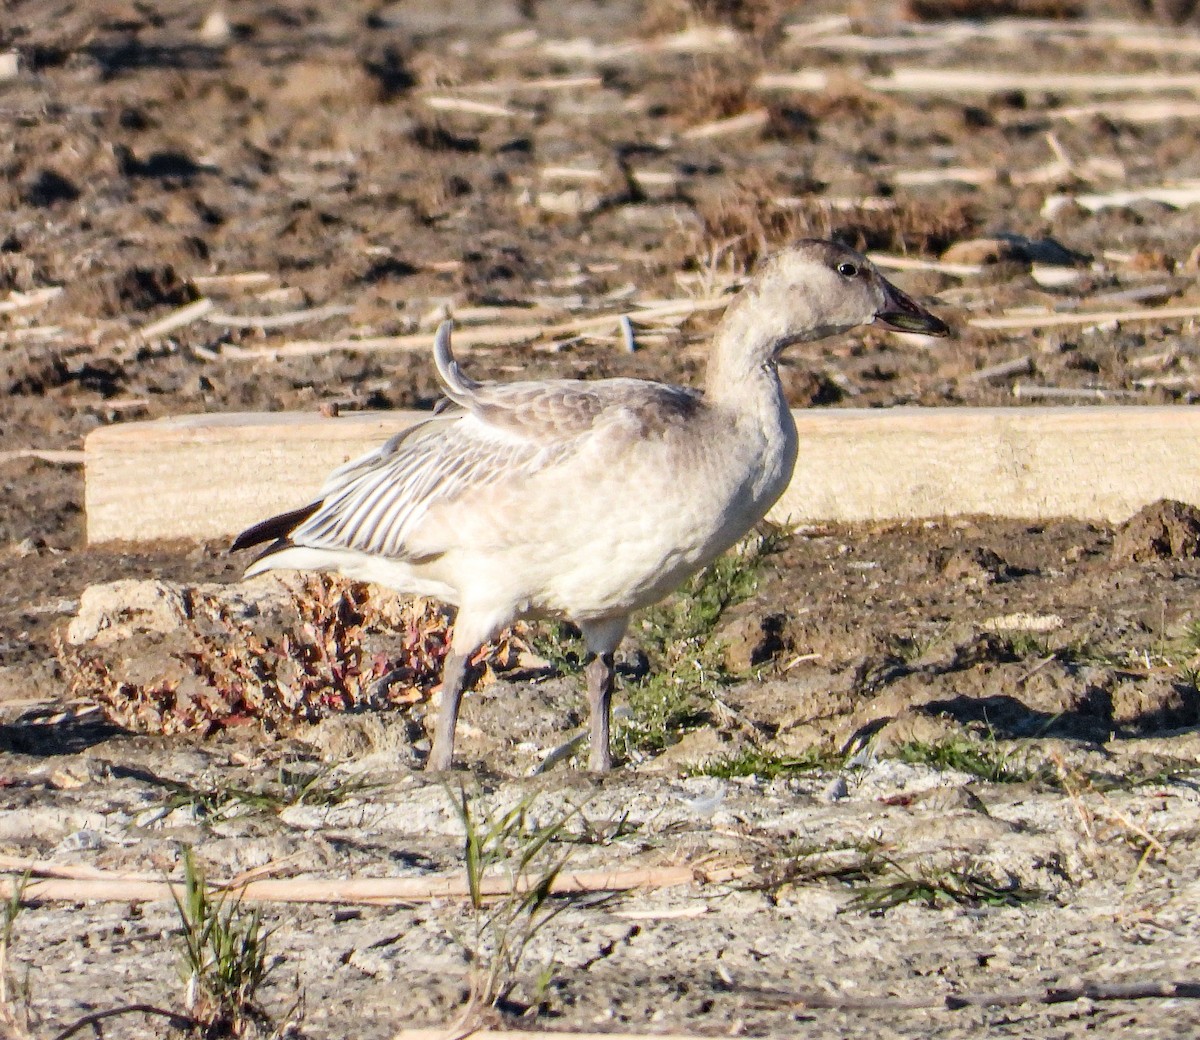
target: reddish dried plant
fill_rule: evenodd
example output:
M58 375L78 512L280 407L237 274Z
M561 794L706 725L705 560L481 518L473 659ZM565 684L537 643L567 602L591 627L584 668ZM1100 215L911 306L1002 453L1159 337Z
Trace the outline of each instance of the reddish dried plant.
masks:
M130 658L114 660L102 650L69 647L59 640L58 658L72 695L96 701L112 721L136 731L159 733L212 732L253 723L276 729L299 722L313 722L337 712L410 704L426 699L438 681L449 641L448 613L431 602L380 597L370 586L320 575L307 578L296 587L287 610L270 624L237 615L218 598L193 592L190 613L169 647L162 673L147 678ZM520 631L507 633L478 652L472 662L487 674L513 668L527 645ZM370 650L372 643L386 643L386 650Z

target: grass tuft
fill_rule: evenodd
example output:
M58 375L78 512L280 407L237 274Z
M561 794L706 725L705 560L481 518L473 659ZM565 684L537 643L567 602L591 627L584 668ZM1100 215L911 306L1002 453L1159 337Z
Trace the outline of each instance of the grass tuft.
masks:
M264 931L259 910L244 910L238 898L232 901L224 894L214 896L208 887L202 869L196 864L191 848L184 849L184 891L182 897L171 889L181 921L180 973L187 987L186 1003L190 1014L204 1025L209 1036L241 1035L251 1023L263 1024L267 1018L255 1002L256 994L268 971L267 952L268 933Z
M993 742L982 742L958 738L935 742L914 741L898 746L892 756L905 763L929 765L939 770L953 770L965 773L993 783L1023 783L1037 780L1052 781L1055 773L1049 769L1028 769L1012 762L1012 753L1003 751Z
M531 812L536 795L527 795L511 808L480 818L464 788L449 791L464 830L463 856L470 898L472 932L466 944L473 965L468 1018L484 1009L505 1005L520 982L527 947L538 932L570 904L566 899L552 899L551 889L571 853L558 853L552 847L565 837L567 824L580 810L572 805L544 823L535 821ZM555 974L553 961L539 971L530 992L537 1003ZM508 892L495 898L488 894L487 881L499 871L507 874Z
M842 912L881 914L907 903L918 903L932 909L953 906L1015 907L1045 898L1039 890L1024 886L1014 879L998 882L985 874L974 864L969 863L943 867L919 866L910 870L894 861L887 860L889 871L877 882L866 885L842 908Z
M30 878L30 872L26 871L13 885L11 893L0 909L0 1028L0 1035L12 1035L16 1037L24 1037L29 1035L31 1005L28 978L21 984L12 977L9 957L13 941L16 922L24 907L24 894Z
M719 642L713 636L722 615L732 606L749 598L755 592L766 557L779 550L781 539L776 535L755 533L694 577L682 591L642 614L640 641L651 665L646 675L625 688L633 719L617 731L628 753L657 753L678 740L682 733L704 722L713 692L734 680L725 667Z
M800 885L831 881L847 886L859 886L878 876L887 869L888 861L879 854L879 843L863 840L859 841L845 841L822 845L806 841L790 842L780 855L773 852L764 864L756 868L756 874L760 879L752 887L773 891L791 885Z
M301 805L329 807L340 804L353 797L376 789L383 785L364 776L334 777L332 767L324 767L311 772L280 767L275 783L252 789L218 783L211 786L197 786L160 777L157 782L168 791L161 806L164 814L179 808L190 808L200 817L210 822L218 822L234 816L255 813L279 813L288 808Z
M753 747L746 747L737 752L688 765L682 769L685 777L708 776L726 779L754 776L767 780L790 776L801 775L838 768L842 763L842 758L816 748L799 755L781 755Z

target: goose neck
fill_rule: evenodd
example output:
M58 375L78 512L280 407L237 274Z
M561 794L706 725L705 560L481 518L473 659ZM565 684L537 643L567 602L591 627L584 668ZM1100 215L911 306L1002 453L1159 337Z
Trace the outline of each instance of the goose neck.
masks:
M706 372L705 395L709 402L733 407L740 411L757 410L764 405L771 406L783 396L776 366L776 356L786 343L755 321L755 309L735 304L727 313L716 333Z

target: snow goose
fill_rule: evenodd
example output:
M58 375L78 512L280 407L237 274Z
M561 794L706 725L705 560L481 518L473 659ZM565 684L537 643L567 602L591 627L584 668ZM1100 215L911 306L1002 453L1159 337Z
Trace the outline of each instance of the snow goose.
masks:
M589 652L586 676L591 715L589 768L606 771L611 765L609 732L614 653L635 611L657 602L741 538L770 508L788 484L798 451L797 434L775 367L781 351L793 343L823 338L872 321L906 332L946 335L947 326L894 286L863 256L831 241L805 240L768 258L730 304L714 336L704 391L630 378L479 383L465 375L451 353L449 321L437 331L433 355L448 398L462 410L419 424L330 474L317 502L250 527L235 540L234 549L270 542L245 575L281 568L328 571L454 604L458 611L443 674L441 705L427 767L442 771L452 766L455 731L469 656L516 618L566 618L580 627Z

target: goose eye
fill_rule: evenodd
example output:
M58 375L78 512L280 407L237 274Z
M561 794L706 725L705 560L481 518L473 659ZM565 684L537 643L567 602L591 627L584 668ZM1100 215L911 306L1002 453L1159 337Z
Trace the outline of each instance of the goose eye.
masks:
M847 278L855 278L859 273L859 268L854 264L850 262L843 262L838 264L836 269L839 274Z

